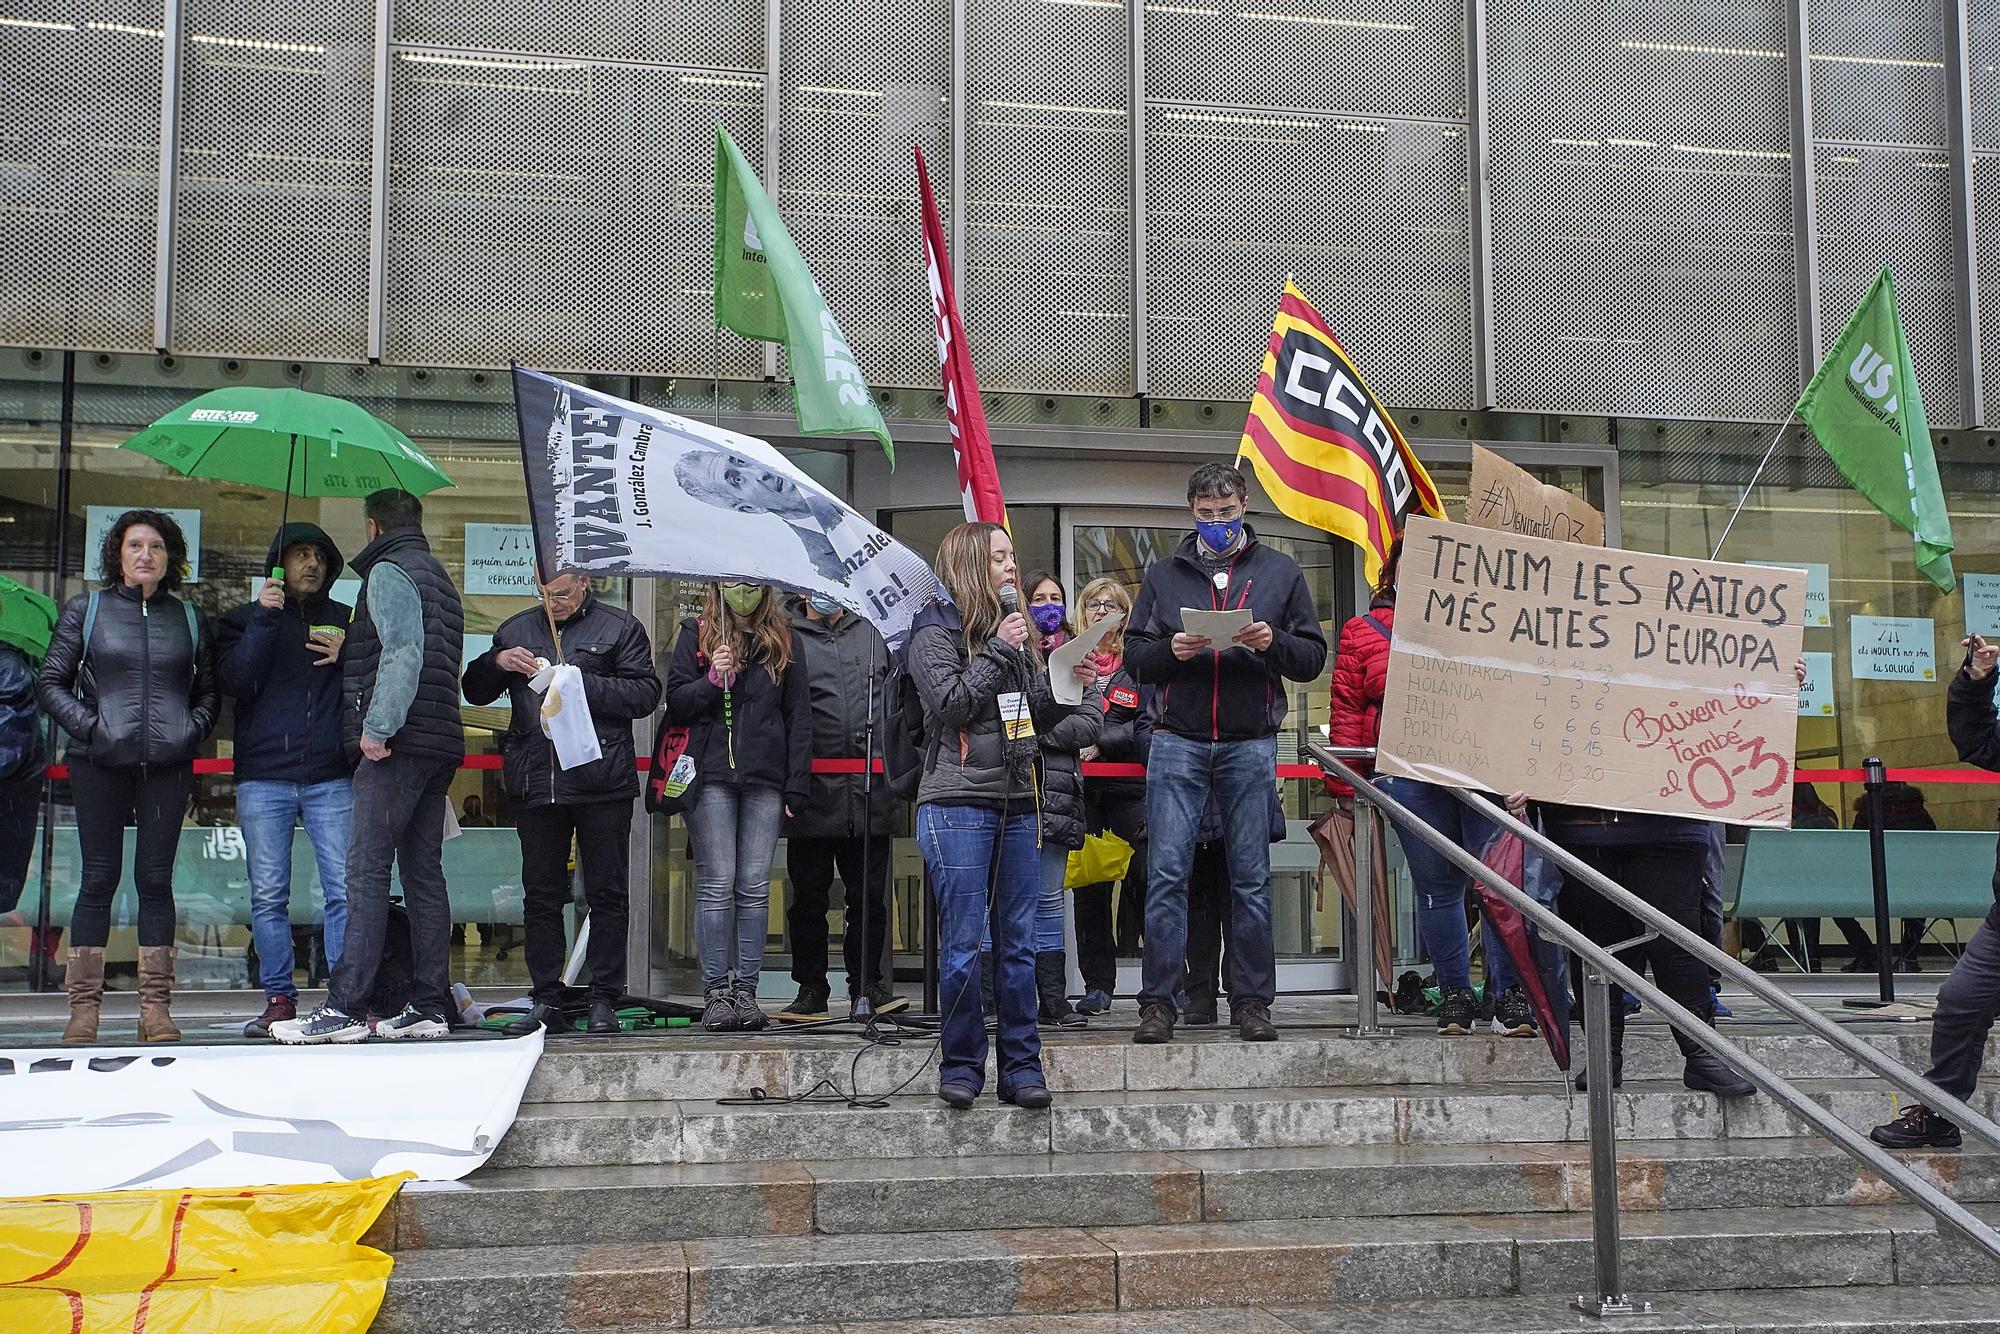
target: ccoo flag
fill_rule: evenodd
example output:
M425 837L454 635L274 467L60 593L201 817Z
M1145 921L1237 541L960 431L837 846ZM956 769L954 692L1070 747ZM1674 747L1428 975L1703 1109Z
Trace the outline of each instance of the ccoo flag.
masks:
M1363 549L1368 579L1373 583L1404 520L1411 513L1445 517L1434 486L1386 410L1382 408L1317 312L1291 282L1287 283L1237 455L1249 459L1271 500L1287 517L1345 538Z
M751 339L784 342L794 387L795 413L803 432L809 435L869 433L880 442L893 467L894 446L848 343L762 185L724 128L718 127L715 203L715 307L717 323Z
M943 232L921 147L915 149L922 210L922 226L948 419L957 465L957 474L967 520L1007 525L1006 511L986 421L960 319L944 247Z
M1917 566L1942 592L1953 592L1956 582L1950 559L1954 545L1930 437L1908 348L1896 312L1890 271L1884 268L1794 409L1856 490L1914 538Z

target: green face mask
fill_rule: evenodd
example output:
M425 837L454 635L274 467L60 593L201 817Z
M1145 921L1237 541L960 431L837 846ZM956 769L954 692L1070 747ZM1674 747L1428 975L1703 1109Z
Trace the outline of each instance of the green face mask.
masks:
M756 611L765 596L765 588L759 585L738 585L723 587L722 597L730 609L739 615L747 616Z

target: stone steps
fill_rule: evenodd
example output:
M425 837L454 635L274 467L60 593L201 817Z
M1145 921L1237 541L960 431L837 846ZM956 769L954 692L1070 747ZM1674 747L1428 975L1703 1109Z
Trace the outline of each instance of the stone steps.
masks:
M443 1327L520 1334L612 1327L714 1327L809 1324L833 1314L853 1320L1011 1315L1049 1317L1069 1313L1572 1295L1592 1282L1589 1215L1544 1213L1216 1223L1082 1229L1052 1226L1004 1230L732 1239L594 1246L426 1249L400 1256L376 1329L381 1334L413 1334ZM2000 1281L2000 1267L1936 1232L1922 1212L1902 1205L1638 1211L1625 1216L1624 1270L1631 1289L1665 1303L1675 1295L1758 1289L1788 1295L1793 1318L1842 1306L1853 1288L1890 1284L1921 1288ZM1823 1301L1800 1296L1809 1288L1843 1289Z
M1051 1155L487 1170L459 1183L417 1184L404 1189L383 1242L404 1253L424 1249L564 1242L597 1245L735 1237L867 1234L885 1229L934 1231L1163 1225L1203 1222L1588 1211L1590 1174L1586 1144L1391 1145L1146 1154ZM1838 1150L1814 1139L1628 1141L1620 1145L1621 1202L1625 1211L1893 1203L1897 1194ZM1964 1202L2000 1202L2000 1154L1969 1151L1908 1157L1944 1190ZM519 1233L521 1219L537 1220L533 1234Z

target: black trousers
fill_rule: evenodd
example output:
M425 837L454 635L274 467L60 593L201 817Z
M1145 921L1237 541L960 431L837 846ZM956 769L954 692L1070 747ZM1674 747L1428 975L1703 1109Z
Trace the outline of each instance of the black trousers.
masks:
M1205 1002L1205 1008L1213 1009L1218 995L1224 949L1232 932L1232 894L1225 844L1220 841L1198 843L1196 847L1189 877L1189 913L1187 939L1187 993L1191 1002Z
M1100 990L1109 995L1115 991L1117 958L1120 953L1136 954L1143 917L1146 880L1145 805L1144 795L1097 797L1086 791L1089 833L1100 834L1108 830L1132 845L1135 852L1121 886L1118 919L1127 929L1118 931L1113 918L1113 884L1109 882L1080 887L1074 891L1079 966L1086 990ZM1121 941L1133 948L1121 951Z
M569 854L573 837L590 917L586 952L592 997L614 1001L625 993L627 948L629 839L633 810L631 799L590 803L517 806L514 811L522 853L524 951L534 1002L560 1004L566 941L564 910L571 900Z
M1567 845L1570 852L1699 935L1701 931L1702 879L1706 848L1699 843L1674 843L1624 846ZM1708 972L1693 955L1659 937L1644 944L1622 952L1620 959L1643 974L1650 965L1655 983L1673 1000L1705 1020L1712 1019ZM1598 945L1617 944L1642 934L1643 929L1631 916L1587 886L1565 875L1560 901L1561 915ZM1676 1030L1674 1035L1683 1055L1692 1056L1700 1047ZM1572 972L1581 987L1582 965L1573 961Z
M893 838L885 834L868 838L867 865L863 867L863 838L856 835L844 837L787 837L787 925L793 960L792 977L802 987L828 988L829 936L827 917L836 870L845 888L845 924L842 949L850 997L883 987L883 960L889 933L889 890ZM867 941L862 940L864 908L867 920Z
M442 842L449 788L458 768L454 760L394 751L380 761L361 760L352 782L353 814L347 858L348 922L343 950L327 982L329 1003L350 1017L367 1014L390 931L390 896L392 869L400 882L409 931L412 972L409 1004L425 1015L448 1021L456 1012L449 995L451 911L442 861Z
M138 897L137 938L140 947L171 946L175 936L175 909L172 884L174 859L193 784L193 770L189 761L169 766L109 766L74 757L70 762L70 778L81 850L81 881L71 921L71 944L75 947L102 947L108 943L111 907L123 873L123 830L136 821L134 881Z

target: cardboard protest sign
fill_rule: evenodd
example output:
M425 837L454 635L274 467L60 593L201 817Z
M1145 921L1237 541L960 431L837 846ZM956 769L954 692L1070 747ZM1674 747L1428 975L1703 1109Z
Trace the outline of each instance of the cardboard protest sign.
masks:
M1789 825L1799 692L1793 670L1804 640L1805 573L1576 545L1417 518L1406 529L1377 764L1382 773L1569 804L1779 827Z
M1580 498L1558 487L1545 484L1494 452L1474 443L1472 447L1472 466L1465 521L1473 526L1601 547L1606 536L1604 516Z

